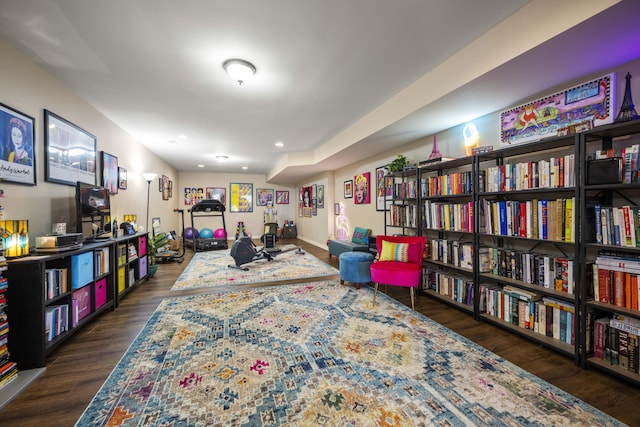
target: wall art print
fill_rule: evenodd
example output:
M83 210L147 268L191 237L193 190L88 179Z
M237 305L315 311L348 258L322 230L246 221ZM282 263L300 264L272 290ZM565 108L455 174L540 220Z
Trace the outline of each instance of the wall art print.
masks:
M96 152L97 140L95 136L52 112L44 110L44 119L45 151L46 155L45 164L45 181L75 186L77 181L83 182L95 186L97 179L96 174L97 169L96 162L98 158Z
M119 180L118 167L118 158L104 151L101 152L102 170L102 184L101 184L104 188L108 189L111 194L118 194L118 184Z
M615 96L615 73L611 73L557 93L502 112L500 116L501 120L501 146L505 146L538 140L563 134L565 128L580 127L588 128L614 122Z
M289 191L276 191L276 204L289 204Z
M253 212L253 184L249 183L230 183L230 213L249 212Z
M393 186L393 179L387 175L388 169L386 166L376 168L376 210L381 211L388 210L391 203L392 198ZM385 206L385 198L387 201L387 206Z
M212 200L217 200L221 203L226 206L226 188L218 187L206 187L206 198Z
M203 188L185 187L184 190L184 205L196 205L199 201L203 200L205 196Z
M34 133L35 119L0 103L0 179L7 182L12 182L21 184L36 185L35 152L35 138Z
M257 206L273 206L274 202L274 189L256 188L256 194Z
M354 179L354 204L369 204L371 199L370 196L370 172L366 172L355 176Z

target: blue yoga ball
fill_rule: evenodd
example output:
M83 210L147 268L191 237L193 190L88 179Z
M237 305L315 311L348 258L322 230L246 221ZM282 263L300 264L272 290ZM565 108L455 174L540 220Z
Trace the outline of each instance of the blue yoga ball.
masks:
M193 227L187 227L186 229L185 227L183 234L183 238L187 240L196 239L199 237L199 233L197 229Z
M199 237L202 239L208 239L213 238L214 234L213 230L210 228L202 228L199 233Z

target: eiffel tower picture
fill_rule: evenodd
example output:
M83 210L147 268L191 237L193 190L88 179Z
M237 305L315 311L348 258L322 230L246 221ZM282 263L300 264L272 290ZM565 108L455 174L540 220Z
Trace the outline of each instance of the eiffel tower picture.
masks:
M634 105L632 100L631 89L630 80L631 82L631 76L629 72L625 77L626 83L624 96L622 104L618 115L615 120L615 122L619 122L633 120L640 118L635 110Z

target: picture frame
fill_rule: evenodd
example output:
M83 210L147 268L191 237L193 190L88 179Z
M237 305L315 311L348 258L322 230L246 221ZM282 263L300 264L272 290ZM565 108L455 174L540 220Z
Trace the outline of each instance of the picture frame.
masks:
M193 187L184 187L184 205L194 205L196 204L205 198L205 190L201 187L197 188Z
M159 185L158 189L159 187L159 192L162 192L163 190L163 177L165 175L163 175L159 177L158 178Z
M311 207L313 198L314 197L313 186L308 186L306 187L302 187L302 200L301 198L304 207Z
M220 187L206 187L206 197L207 199L216 200L220 201L222 204L226 206L226 188Z
M344 197L345 199L352 198L353 196L353 180L347 180L345 181L344 182Z
M75 186L78 181L92 185L96 185L97 181L97 139L94 135L50 111L44 109L44 150L46 154L45 165L45 181L67 185ZM72 146L74 148L73 152L69 151ZM117 169L114 174L117 178Z
M393 182L391 177L387 176L388 172L388 167L387 165L376 168L375 172L376 178L376 211L383 211L388 210L392 200ZM386 207L385 204L385 200L387 200Z
M165 175L162 175L162 199L165 200L169 200L169 177Z
M0 141L2 141L0 159L0 180L15 183L29 185L36 185L36 178L35 119L4 104L0 104Z
M118 183L119 179L118 168L118 158L104 151L101 152L102 174L102 186L109 190L110 194L118 194Z
M340 215L340 203L334 203L334 215Z
M370 172L365 172L354 176L354 183L353 187L354 197L354 204L369 204L371 200L370 194L371 180L370 178L371 174Z
M274 202L274 189L258 188L256 191L256 206L273 206Z
M324 185L317 185L316 195L317 203L317 208L324 208Z
M172 189L173 185L172 184L172 180L169 180L168 193L169 198L172 198Z
M122 167L118 167L118 188L121 189L127 189L127 169L126 169Z
M238 213L253 212L253 183L230 183L230 207L229 211L232 213Z
M289 204L289 191L276 191L276 204Z

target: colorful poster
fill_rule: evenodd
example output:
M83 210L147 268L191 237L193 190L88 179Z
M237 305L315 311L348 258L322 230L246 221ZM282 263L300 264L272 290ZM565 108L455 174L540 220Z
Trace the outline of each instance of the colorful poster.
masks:
M612 123L614 119L615 95L615 73L611 73L563 91L505 111L501 112L501 146L505 146L538 140L559 135L590 129L595 126Z

